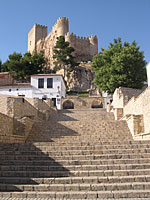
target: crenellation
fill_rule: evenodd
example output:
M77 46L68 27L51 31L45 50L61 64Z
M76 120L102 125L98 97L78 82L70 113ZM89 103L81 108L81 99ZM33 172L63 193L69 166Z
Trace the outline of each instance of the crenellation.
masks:
M53 55L53 49L56 43L57 39L57 37L61 36L61 35L65 37L65 40L69 42L71 47L72 46L75 50L74 54L75 56L77 61L87 61L92 60L93 56L95 56L98 52L98 41L97 36L80 37L73 33L69 33L69 22L68 18L64 17L59 17L48 35L47 34L47 26L43 26L38 24L35 24L31 30L28 35L28 51L32 52L36 50L37 53L42 52L45 57L47 61L47 66L51 68L53 68L54 64L52 63L54 62Z

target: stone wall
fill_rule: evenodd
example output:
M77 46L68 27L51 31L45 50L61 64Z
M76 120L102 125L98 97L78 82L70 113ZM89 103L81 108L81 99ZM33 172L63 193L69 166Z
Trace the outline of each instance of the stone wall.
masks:
M15 97L4 95L0 95L0 113L2 113L11 117L19 118L28 117L32 119L38 118L44 120L46 120L48 113L49 113L49 116L51 112L53 112L52 105L53 107L51 99L48 99L43 101L37 98L34 99L30 98ZM48 111L50 112L46 112L47 111Z
M144 124L144 128L146 133L150 133L150 87L149 87L138 97L137 98L133 97L124 108L124 115L132 114L135 115L143 115Z
M21 128L22 128L25 126L19 122L17 124L17 120L15 120L15 119L1 113L0 114L0 142L24 142L25 140L25 131L23 135L19 135L19 133L22 134L22 132L20 132Z
M62 100L62 108L64 108L65 109L67 105L69 108L69 105L72 106L72 109L84 109L99 108L101 107L102 108L104 104L103 99L102 97L81 97L71 96L67 96L66 98Z
M150 88L149 86L146 90L141 93L141 91L140 90L128 89L128 94L130 95L126 97L129 99L131 99L127 102L126 100L125 104L123 99L125 96L121 91L120 93L119 89L116 89L115 93L113 97L113 101L111 111L113 111L115 116L115 119L118 120L121 118L121 120L126 120L128 124L130 130L133 136L138 135L136 134L150 133ZM120 107L121 103L123 107L121 109ZM134 96L131 98L132 94ZM139 96L137 95L139 92ZM118 102L118 106L117 108L117 104ZM121 117L122 114L122 119Z
M113 100L112 104L114 108L123 108L127 103L133 96L137 97L138 96L142 93L142 90L129 88L121 87L119 88L117 88L114 93L113 96Z
M0 86L9 85L13 84L14 82L13 77L8 73L10 72L3 72L1 73L0 74Z
M9 97L6 95L0 95L0 113L7 114L7 101Z
M48 121L52 114L54 117L56 113L57 113L55 109L53 109L52 105L52 101L49 99L43 101L39 99L22 98L18 97L14 97L3 95L1 95L0 98L0 142L25 142L32 129L32 127L35 122L42 121Z

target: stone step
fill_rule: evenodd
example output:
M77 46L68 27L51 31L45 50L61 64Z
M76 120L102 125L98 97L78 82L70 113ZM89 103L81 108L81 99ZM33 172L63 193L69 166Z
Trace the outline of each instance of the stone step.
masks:
M49 156L45 154L41 155L1 155L0 161L5 160L23 160L25 161L30 160L28 161L35 160L56 160L54 161L59 162L61 160L88 160L111 159L133 159L146 158L150 158L150 153L141 153L137 154L102 154L84 155L75 155L53 156L49 157Z
M140 190L136 189L138 190L131 190L113 191L77 191L71 192L73 191L67 192L69 191L65 192L29 192L1 192L0 194L0 198L14 198L12 199L18 198L22 199L23 198L29 199L36 198L40 200L45 198L48 199L107 199L111 198L109 199L129 198L133 199L134 198L150 198L150 190Z
M93 120L92 123L87 123L87 120L83 120L81 121L65 121L55 122L51 121L51 123L45 123L44 125L39 123L35 124L32 130L32 132L29 136L27 140L28 141L33 141L37 142L44 141L50 141L52 137L53 138L58 137L56 138L63 137L65 138L63 139L69 141L67 140L69 139L64 137L68 135L70 140L77 140L82 141L80 140L90 141L92 135L93 139L96 135L103 140L108 141L108 139L113 140L120 140L124 141L129 139L132 140L132 137L128 128L126 121L105 120ZM83 136L81 140L81 135L83 135ZM91 132L95 134L91 134L91 133ZM88 139L87 135L89 135ZM95 140L97 140L96 137Z
M53 192L57 191L58 193L59 191L61 192L85 191L112 191L131 190L148 190L150 187L150 182L145 182L143 183L139 182L133 183L129 182L127 183L104 183L94 184L96 183L88 184L50 184L28 185L16 185L4 184L0 184L0 191L6 192L7 190L8 192L15 191L27 191L46 192L50 191Z
M59 165L55 165L51 166L45 163L46 164L41 166L35 165L37 166L31 165L12 165L6 165L0 166L0 171L55 171L55 170L59 171L66 170L66 169L70 171L75 171L96 170L117 170L134 169L150 169L150 163L142 164L128 164L108 165L62 165L64 166Z
M0 183L7 184L15 185L16 184L26 184L30 185L39 184L78 184L76 183L83 184L89 184L96 183L94 184L103 183L125 183L132 182L130 183L141 182L150 182L150 175L136 175L134 176L106 176L108 177L100 176L81 177L70 177L52 178L37 178L19 177L1 177L0 182Z
M83 141L77 142L70 142L72 141L66 142L59 142L55 143L51 142L34 142L18 143L0 143L0 150L6 150L8 148L16 148L20 149L24 147L25 148L38 148L54 146L65 146L70 147L81 146L108 146L108 149L111 146L115 146L115 149L118 145L118 147L122 146L126 146L126 147L134 145L150 145L150 140L145 141L141 140L141 141L128 140L126 141L98 141L97 143L95 142L90 141L86 142L81 142Z
M93 150L76 150L58 151L54 150L40 151L8 151L0 151L0 156L9 155L20 155L24 156L31 155L35 155L40 156L44 154L45 155L51 156L55 156L76 155L86 155L105 154L129 154L146 153L150 153L150 148L148 149L140 148L142 149L113 149L99 150L101 149Z
M43 141L47 142L46 141L52 142L50 141L57 142L65 142L69 141L72 142L70 141L75 142L81 142L79 141L88 142L90 140L91 140L96 143L97 140L97 142L100 141L106 141L111 140L112 142L115 141L119 141L118 136L119 135L114 136L113 139L109 136L109 137L102 136L101 138L101 136L95 137L88 137L87 139L87 136L81 137L73 137L73 135L71 139L71 137L66 135L67 136L52 136L54 137L46 136L48 137L43 136L42 138L42 136L38 137L37 135L37 138L33 137L29 137L31 138L27 141L41 142L39 141L45 142ZM123 136L119 138L122 140L130 140L130 138L124 136L123 138Z
M54 143L52 142L47 145L45 145L42 143L33 143L35 144L29 143L21 144L21 145L14 143L15 144L6 143L2 145L2 143L1 142L0 149L0 153L3 152L10 152L23 151L23 152L30 151L47 151L62 151L82 150L105 150L119 150L124 149L122 150L131 149L149 149L150 147L149 141L145 141L144 143L134 143L128 144L124 143L118 144L113 143L111 144L102 144L101 142L93 143L95 144L87 143ZM10 150L11 148L11 151Z
M88 177L93 176L129 176L134 175L132 176L139 175L150 175L150 169L134 169L116 170L92 170L74 171L70 171L66 169L65 171L65 169L62 171L0 171L0 176L3 177L27 177L34 178L43 177L60 177L73 176L77 177L86 176Z
M35 165L40 166L48 166L46 165L53 166L66 166L73 165L77 166L84 165L117 165L126 164L124 165L131 164L133 165L138 164L149 164L150 162L150 158L135 158L131 159L106 159L88 160L59 160L59 162L56 162L56 161L52 159L46 160L26 160L24 163L24 160L1 160L0 162L0 166L11 165L18 165L31 166Z
M114 120L114 114L112 113L107 113L103 111L104 112L100 112L94 113L95 112L88 113L84 112L86 113L66 113L64 114L62 113L58 115L54 118L51 119L51 121L76 121L85 120L89 120L91 121L96 119L101 120Z

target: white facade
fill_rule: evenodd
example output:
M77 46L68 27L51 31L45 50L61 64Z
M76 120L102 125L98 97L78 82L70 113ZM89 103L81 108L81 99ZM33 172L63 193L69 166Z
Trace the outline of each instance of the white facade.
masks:
M102 96L104 99L104 108L107 108L107 105L110 104L111 104L112 100L112 95L110 95L106 92L102 91Z
M147 75L148 87L150 87L150 62L149 62L146 68L147 68Z
M65 97L66 91L66 89L64 81L62 75L43 74L39 74L35 75L32 75L31 78L31 85L29 84L20 84L5 86L1 86L0 89L0 94L10 95L19 96L24 96L28 98L35 98L44 99L49 98L53 100L55 105L56 105L57 109L61 109L61 98L64 97Z

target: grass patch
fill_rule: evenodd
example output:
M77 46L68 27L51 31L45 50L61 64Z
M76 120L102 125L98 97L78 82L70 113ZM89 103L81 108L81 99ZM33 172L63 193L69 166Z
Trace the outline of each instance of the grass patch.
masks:
M88 97L90 95L87 93L83 94L78 94L78 97Z
M75 96L73 95L80 97L88 97L89 96L89 92L87 91L80 91L82 92L74 91L67 91L66 94L67 95L73 96L71 95Z

